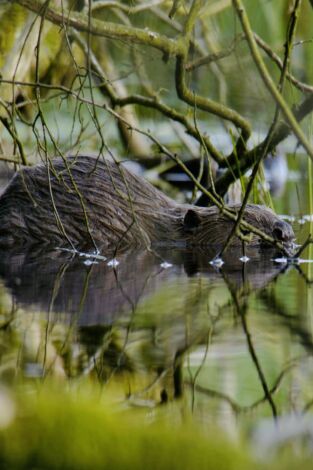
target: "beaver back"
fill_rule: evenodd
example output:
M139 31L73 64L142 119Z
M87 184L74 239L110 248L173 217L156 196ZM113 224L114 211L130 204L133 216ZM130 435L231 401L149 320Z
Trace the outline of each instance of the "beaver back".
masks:
M102 248L110 247L121 248L161 244L192 245L223 245L233 225L233 220L221 213L217 207L202 208L183 204L179 204L167 197L145 180L133 174L120 164L107 160L97 160L93 157L79 156L66 159L58 158L46 165L42 164L21 170L14 177L0 198L0 247L29 245L39 243L43 245L82 247L87 245ZM270 210L260 206L248 204L244 214L244 219L267 234L285 243L289 243L294 237L292 229L287 223L282 221ZM251 237L252 243L259 243L257 237ZM233 208L234 213L238 212L239 206ZM234 244L239 243L239 238L234 238Z
M70 157L65 164L62 158L56 158L51 165L40 164L30 168L25 168L16 174L0 198L0 245L5 246L38 243L51 244L59 246L70 243L76 246L92 244L110 245L119 243L132 246L147 243L149 238L144 230L146 214L171 207L173 202L144 180L132 174L121 165L108 161L96 160L91 157Z

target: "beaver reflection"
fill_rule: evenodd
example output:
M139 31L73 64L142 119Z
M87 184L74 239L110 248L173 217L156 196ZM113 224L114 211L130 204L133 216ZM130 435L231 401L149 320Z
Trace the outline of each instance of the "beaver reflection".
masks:
M12 325L22 325L21 337L29 337L30 325L35 324L38 347L24 347L17 352L18 362L30 374L34 369L42 375L56 373L61 370L65 378L90 374L102 383L109 383L114 375L122 389L121 394L123 399L136 400L143 396L153 398L156 403L163 403L183 395L183 363L186 352L192 348L207 342L213 322L221 316L233 315L230 290L250 291L264 286L279 274L279 267L272 262L270 256L265 257L250 249L247 254L253 259L245 265L239 259L241 250L234 250L224 257L225 263L219 272L208 263L212 256L205 250L164 250L154 253L144 250L119 254L119 265L114 269L108 265L109 258L96 264L84 264L85 258L62 251L16 255L0 253L0 274L13 295L17 306L23 306L26 311L16 311L17 319ZM167 269L161 267L162 259L172 266Z
M233 250L225 254L221 274L209 264L214 252L210 253L206 250L176 249L161 249L156 253L145 250L129 251L119 255L119 263L115 270L108 263L109 258L105 261L100 260L92 264L83 257L62 251L53 251L34 255L32 252L12 255L9 251L0 253L0 275L18 303L24 306L31 306L41 311L58 312L64 314L63 318L66 322L76 317L75 321L80 325L106 325L111 324L123 315L131 315L141 303L170 284L183 286L182 292L190 285L189 276L199 276L213 283L224 283L225 275L235 290L247 285L253 289L263 287L280 273L280 267L274 264L271 259L273 252L266 250L266 256L251 247L246 253L252 258L246 265L240 261L241 250ZM162 268L162 259L173 265L167 269ZM175 290L175 296L181 294Z

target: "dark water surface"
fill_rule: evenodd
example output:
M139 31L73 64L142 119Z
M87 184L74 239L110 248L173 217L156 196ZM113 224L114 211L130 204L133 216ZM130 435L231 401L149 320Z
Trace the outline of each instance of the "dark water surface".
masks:
M8 383L57 375L67 382L89 376L105 385L103 390L115 400L132 406L153 407L166 403L165 412L194 414L199 423L218 422L231 433L242 425L247 426L257 418L308 411L312 403L313 353L312 333L313 323L312 293L313 265L308 262L298 265L289 265L275 262L276 253L272 250L248 249L248 263L241 262L241 250L229 250L221 267L214 267L210 263L215 253L208 250L179 250L170 248L156 252L142 251L127 252L116 256L117 263L109 257L96 259L64 251L17 253L0 252L0 309L2 326L0 332L0 379ZM309 223L296 225L300 239L304 239L309 230ZM308 259L312 256L309 248L302 257ZM290 213L288 206L281 206L282 210Z

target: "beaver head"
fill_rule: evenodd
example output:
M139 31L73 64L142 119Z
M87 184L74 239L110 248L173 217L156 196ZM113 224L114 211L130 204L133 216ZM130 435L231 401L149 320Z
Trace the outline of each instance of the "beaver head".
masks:
M215 207L205 208L191 207L184 214L182 222L183 231L187 237L190 244L199 245L205 245L209 244L214 245L221 246L225 243L230 232L233 226L234 222L221 212ZM295 237L292 227L286 222L282 220L271 210L263 206L258 205L248 204L245 209L243 219L245 221L254 227L260 230L277 241L281 242L286 250L291 253L293 248ZM256 235L251 233L251 239L250 244L256 245L265 243ZM235 214L239 211L241 205L237 205L228 208ZM238 245L240 241L239 237L234 237L231 245ZM241 232L245 235L250 235L248 230L242 227Z

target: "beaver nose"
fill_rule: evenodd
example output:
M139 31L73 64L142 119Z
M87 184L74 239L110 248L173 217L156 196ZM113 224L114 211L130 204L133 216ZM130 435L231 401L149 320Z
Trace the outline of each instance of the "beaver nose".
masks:
M272 234L274 239L281 242L288 243L292 242L295 238L295 236L292 228L287 222L281 221L277 221L274 225Z

